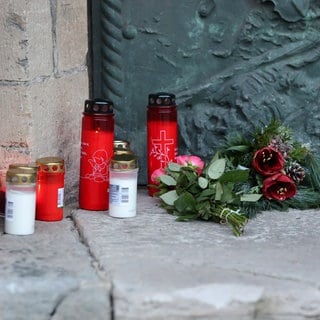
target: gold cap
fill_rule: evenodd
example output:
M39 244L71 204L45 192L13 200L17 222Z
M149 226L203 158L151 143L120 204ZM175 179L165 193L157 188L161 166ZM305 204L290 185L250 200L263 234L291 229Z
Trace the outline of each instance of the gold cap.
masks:
M114 148L117 149L130 149L130 142L126 140L114 140Z
M12 163L14 164L9 164L9 169L16 169L27 170L31 172L35 172L36 173L38 168L36 163Z
M34 183L36 182L36 171L34 172L28 169L9 169L7 172L6 177L6 181L12 184L18 185L22 185Z
M39 171L50 173L60 173L65 171L64 165L64 161L62 158L56 157L45 157L36 160L36 163L38 166Z
M115 170L121 171L125 171L134 169L138 168L138 158L132 154L116 154L111 160L110 167Z
M114 150L114 154L116 155L129 154L133 155L134 154L132 150L130 149L115 148Z

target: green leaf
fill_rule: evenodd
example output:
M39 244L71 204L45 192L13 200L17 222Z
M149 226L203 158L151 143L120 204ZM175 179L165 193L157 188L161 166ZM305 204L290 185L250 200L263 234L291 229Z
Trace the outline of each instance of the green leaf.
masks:
M237 197L233 191L233 187L234 185L233 183L229 183L227 184L223 184L222 187L223 191L221 199L222 202L226 203L230 203L234 202L234 201Z
M225 172L220 178L219 181L223 183L226 182L235 182L233 183L240 182L244 182L248 180L249 174L249 170L247 169L245 170L234 170Z
M249 149L248 145L235 145L237 146L232 146L226 149L229 151L247 152L249 151Z
M219 179L224 172L225 171L226 163L226 159L222 158L223 159L218 159L214 161L209 165L208 170L208 176L212 179Z
M198 179L198 185L199 185L201 189L203 189L207 188L209 182L208 181L206 178L200 176Z
M215 192L216 184L212 185L214 186L209 186L211 187L201 192L201 195L204 196L212 196Z
M176 184L176 180L172 177L168 175L161 175L160 177L160 181L166 185L169 186L175 186Z
M242 196L241 194L240 201L244 202L242 201L251 202L255 202L259 200L262 196L262 194L243 194Z
M179 213L187 214L191 212L195 212L196 202L193 196L189 192L185 192L178 197L179 198L175 200L174 205L176 209Z
M183 173L179 174L179 175L177 179L177 186L185 188L189 183L188 177Z
M194 195L198 194L202 189L199 187L198 183L194 182L195 183L190 184L187 189L187 191Z
M213 162L219 159L220 157L220 152L216 152L213 156L211 160L211 162Z
M223 188L221 183L219 182L216 183L216 188L215 199L216 201L220 201L222 197L223 192Z
M179 164L173 162L169 162L168 166L167 167L170 171L177 172L179 172L181 167Z
M185 171L185 173L184 171L185 175L187 178L189 182L194 182L197 178L197 176L195 172L193 171Z
M200 203L203 201L210 199L214 194L215 192L215 190L211 189L206 189L204 190L200 193L196 199L197 202Z
M160 198L163 201L168 205L173 206L175 201L178 199L178 194L177 196L176 190L173 190L169 191L161 195Z
M178 216L176 219L176 221L180 222L184 222L197 219L197 214L193 213L191 214Z

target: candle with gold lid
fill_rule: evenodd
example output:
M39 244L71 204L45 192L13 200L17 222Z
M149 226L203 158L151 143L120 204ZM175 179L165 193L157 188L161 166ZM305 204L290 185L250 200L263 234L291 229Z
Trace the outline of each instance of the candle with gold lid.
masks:
M117 154L111 159L110 170L110 183L109 206L109 215L113 217L121 218L125 218L132 217L136 216L137 187L138 158L131 154L123 154L117 155Z
M42 157L44 158L37 159L36 163L38 167L37 190L36 205L36 219L46 221L58 221L63 219L64 193L64 177L65 171L64 160L59 157Z
M114 143L114 153L115 155L126 154L134 154L132 150L130 148L130 142L126 140L115 140Z
M36 163L11 163L13 164L9 164L9 169L15 169L30 170L32 172L37 172L38 167Z
M0 212L4 213L5 211L5 202L6 184L5 182L6 178L6 171L8 170L0 170ZM34 163L12 163L14 164L9 164L9 170L12 169L24 169L29 170L32 172L37 173L37 165Z
M34 233L35 215L36 193L36 172L28 169L15 168L11 168L7 171L6 178L6 195L5 218L5 227L4 229L5 233L16 235L28 235Z

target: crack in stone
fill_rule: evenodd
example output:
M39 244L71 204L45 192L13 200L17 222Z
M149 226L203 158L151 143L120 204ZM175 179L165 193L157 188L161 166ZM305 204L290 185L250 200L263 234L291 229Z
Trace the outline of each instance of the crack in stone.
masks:
M71 210L70 215L69 213L68 217L73 223L74 228L78 235L80 243L81 243L86 247L90 260L91 258L91 263L90 263L92 267L95 271L97 276L100 280L104 282L108 282L109 286L109 295L108 297L110 305L110 320L115 320L114 296L114 285L111 279L111 278L110 274L108 277L108 272L102 267L99 261L92 251L91 250L87 240L86 239L81 228L73 217L73 210Z
M51 17L52 23L51 27L52 35L52 46L53 66L53 73L56 75L58 71L58 59L57 40L56 30L57 14L57 0L50 0Z
M114 299L114 295L113 291L114 291L113 287L113 283L111 283L110 290L109 298L110 308L110 320L115 320L115 312Z
M310 281L302 281L302 280L298 278L288 277L282 277L270 274L263 273L261 272L257 272L250 270L240 270L235 268L229 269L224 268L217 266L215 266L216 269L224 271L229 271L241 273L245 273L249 275L256 276L260 276L268 278L277 280L290 281L294 282L308 285L314 287L314 282ZM315 288L320 292L320 287Z
M26 87L35 84L43 83L51 79L58 79L64 77L73 76L87 71L87 65L80 65L82 66L72 68L68 70L64 70L57 73L52 76L51 75L45 76L39 76L34 78L30 80L10 80L4 79L0 80L0 87L10 87L17 86Z
M57 313L59 308L68 296L73 293L79 290L79 287L72 289L65 293L60 295L57 300L51 312L50 312L48 320L52 319Z

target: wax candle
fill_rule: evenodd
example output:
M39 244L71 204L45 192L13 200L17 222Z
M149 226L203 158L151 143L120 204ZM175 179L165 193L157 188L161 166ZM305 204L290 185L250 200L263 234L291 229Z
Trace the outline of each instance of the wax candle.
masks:
M175 102L175 96L172 94L159 92L161 93L151 94L149 96L149 104L147 108L147 149L148 171L148 183L152 184L151 176L154 171L160 168L165 168L170 161L174 161L177 155L178 143L177 108ZM149 187L149 194L153 195L157 190L153 188Z
M62 158L56 157L46 157L35 160L38 166L37 190L36 209L36 219L46 221L58 221L63 219L64 195L64 173L65 175L64 161Z
M4 229L5 233L16 235L28 235L34 233L35 217L36 186L36 173L29 170L17 169L8 169L6 177L6 194L5 217L5 227Z
M97 99L92 100L86 100L82 120L81 143L80 173L79 186L79 207L88 210L107 210L109 203L109 168L110 160L113 155L114 131L114 123L113 104L111 100Z
M0 213L4 213L5 211L5 194L6 186L5 188L6 172L4 171L0 171Z
M121 155L116 155L112 158L110 166L110 182L109 205L109 215L113 217L120 218L127 218L136 216L137 188L137 181L138 163L137 159L134 155L128 154L119 154Z

